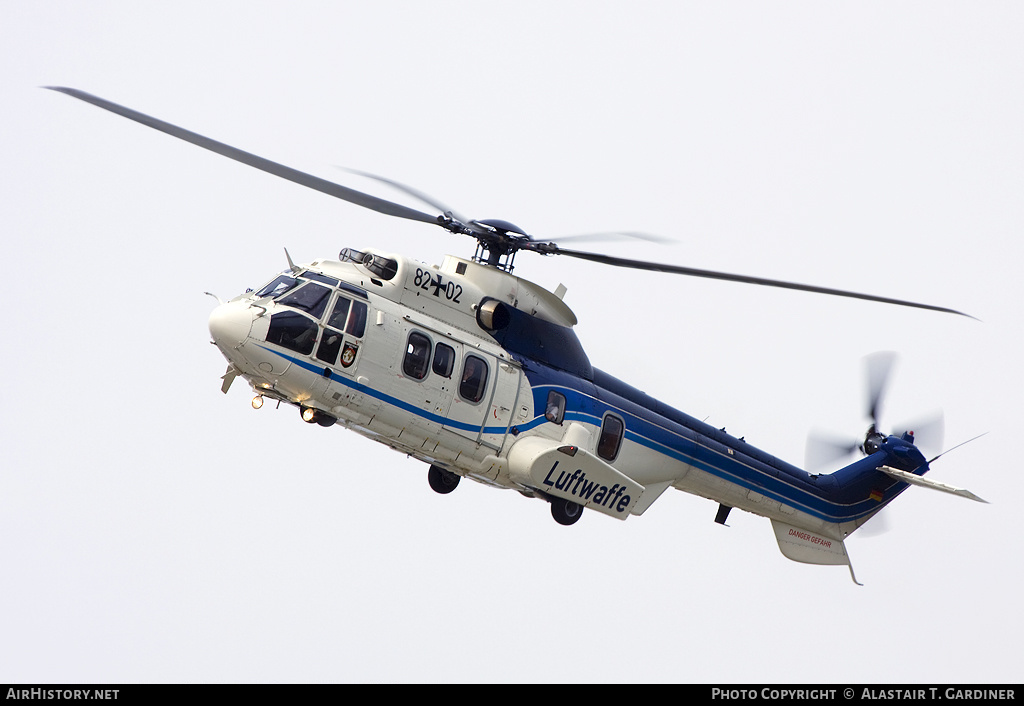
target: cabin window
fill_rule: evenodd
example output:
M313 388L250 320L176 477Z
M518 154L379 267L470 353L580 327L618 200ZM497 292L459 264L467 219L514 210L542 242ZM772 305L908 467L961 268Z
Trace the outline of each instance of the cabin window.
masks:
M451 378L453 372L455 360L455 352L452 347L444 343L437 343L435 349L433 359L432 369L435 374L445 378Z
M353 301L343 296L339 296L327 321L327 325L344 330L350 335L361 338L365 333L365 329L367 317L367 306L364 302Z
M460 396L469 401L476 403L482 400L486 388L488 369L486 362L477 356L467 355L464 363L463 372L459 389Z
M335 304L331 314L327 321L327 325L344 330L346 326L351 304L351 300L343 296L339 296Z
M564 395L553 390L549 392L545 409L545 419L556 424L561 424L563 420L566 406L566 399Z
M617 456L619 452L624 432L624 424L621 419L613 415L609 415L604 418L597 448L597 454L602 458L609 461L613 461Z
M330 365L335 365L343 342L343 334L335 330L325 328L319 347L317 348L316 357L321 360Z
M403 372L409 377L420 380L426 377L431 354L431 341L427 336L415 331L410 333L406 351L403 361Z
M314 283L309 283L289 293L278 301L279 304L296 308L307 312L316 318L320 318L325 312L331 292L330 288Z
M275 314L271 317L267 337L267 341L305 355L312 353L316 339L318 326L311 319L297 312L288 311Z
M295 287L298 282L295 278L287 275L280 275L275 279L260 290L256 296L261 298L266 297L276 298Z

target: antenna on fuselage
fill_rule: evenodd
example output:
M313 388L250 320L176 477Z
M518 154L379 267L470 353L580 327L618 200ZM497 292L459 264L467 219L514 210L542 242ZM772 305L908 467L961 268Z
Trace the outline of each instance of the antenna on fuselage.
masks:
M302 269L295 265L286 247L284 250L287 260L290 269L293 274L297 274Z

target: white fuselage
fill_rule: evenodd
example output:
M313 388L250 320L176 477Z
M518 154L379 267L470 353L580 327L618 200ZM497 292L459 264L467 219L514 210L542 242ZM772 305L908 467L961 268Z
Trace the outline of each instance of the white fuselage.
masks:
M476 263L449 256L439 268L405 258L369 253L392 266L375 272L359 261L320 260L285 273L260 291L246 293L217 308L209 318L212 338L230 362L229 373L245 377L258 395L285 401L426 462L478 481L538 496L562 496L621 519L644 512L669 486L828 535L840 535L839 525L741 481L732 469L753 467L742 443L723 434L714 439L569 374L555 371L547 378L531 369L532 382L523 366L538 367L531 359L513 356L481 324L481 305L496 301L556 327L572 328L576 317L557 296L527 281ZM565 416L556 418L544 407L554 394L570 401ZM551 455L567 445L582 450L573 458ZM608 437L617 420L621 425L617 439Z

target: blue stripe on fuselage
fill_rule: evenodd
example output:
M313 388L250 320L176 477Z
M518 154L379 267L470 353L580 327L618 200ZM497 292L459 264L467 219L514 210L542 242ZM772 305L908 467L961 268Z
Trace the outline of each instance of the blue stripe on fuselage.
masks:
M601 427L605 413L614 412L623 417L626 424L625 437L632 442L680 462L829 522L842 522L856 519L876 511L882 503L871 499L851 498L844 502L841 494L828 476L815 477L760 450L734 439L687 415L658 403L660 408L671 411L673 419L620 396L587 380L525 360L523 367L533 392L534 409L543 410L549 390L556 389L567 397L565 420ZM434 423L450 428L487 434L505 434L508 426L480 426L451 420L340 375L332 375L329 380ZM316 374L321 374L324 367L260 344L263 349ZM518 432L526 432L548 422L542 415L517 426ZM886 502L905 488L887 492Z
M830 522L848 521L870 514L879 508L880 503L860 496L846 497L829 476L814 476L661 403L648 397L643 404L627 399L608 388L633 389L597 370L594 383L526 360L523 367L533 390L535 409L544 409L549 390L557 390L567 397L565 419L600 426L606 413L613 412L624 419L627 439L641 446L811 515ZM541 418L519 429L525 430L545 421ZM632 391L635 397L647 397L638 391ZM886 501L895 494L886 492Z
M507 430L507 425L495 426L485 426L481 429L481 424L472 424L450 420L446 417L426 411L419 407L342 376L332 374L328 379L328 383L336 383L420 417L448 428L471 432L480 432L484 434L505 434ZM318 365L263 345L257 344L260 348L279 356L304 369L317 374L321 374L325 368L330 366Z

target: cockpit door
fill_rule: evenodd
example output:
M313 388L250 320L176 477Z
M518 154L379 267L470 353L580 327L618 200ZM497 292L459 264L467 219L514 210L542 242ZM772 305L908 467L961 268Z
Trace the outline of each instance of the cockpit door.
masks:
M366 303L360 300L354 300L341 294L337 297L328 315L322 319L317 339L310 357L313 364L319 368L323 379L313 386L312 395L317 397L328 392L331 381L343 377L353 378L356 374L365 340L366 324L369 309ZM340 397L336 390L333 398L336 402Z

